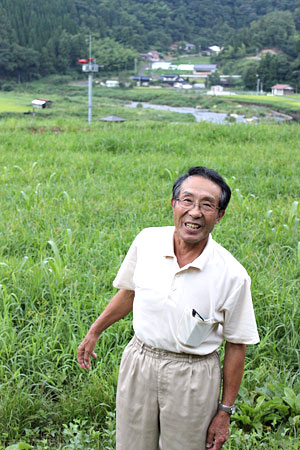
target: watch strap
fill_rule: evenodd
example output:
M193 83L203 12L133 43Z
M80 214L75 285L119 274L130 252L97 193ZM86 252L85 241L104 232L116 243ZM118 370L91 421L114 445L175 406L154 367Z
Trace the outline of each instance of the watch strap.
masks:
M233 413L234 415L235 409L235 405L228 406L221 403L219 403L218 408L218 409L227 413L231 416Z

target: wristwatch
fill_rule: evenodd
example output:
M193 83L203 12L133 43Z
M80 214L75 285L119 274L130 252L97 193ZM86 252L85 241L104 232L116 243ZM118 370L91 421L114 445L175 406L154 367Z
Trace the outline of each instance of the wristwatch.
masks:
M231 416L231 415L235 413L235 405L229 406L225 405L221 403L219 403L218 408L218 409L227 413Z

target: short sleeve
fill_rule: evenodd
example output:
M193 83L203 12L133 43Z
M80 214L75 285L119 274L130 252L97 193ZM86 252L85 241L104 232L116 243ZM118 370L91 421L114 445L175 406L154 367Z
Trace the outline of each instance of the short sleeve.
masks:
M133 279L134 274L136 266L137 258L137 243L139 235L134 239L129 249L113 282L113 286L116 288L121 289L135 290L135 285Z
M223 333L226 340L233 343L250 344L255 344L259 342L259 338L253 307L250 286L250 278L245 278L242 282L226 300L222 308L224 316Z

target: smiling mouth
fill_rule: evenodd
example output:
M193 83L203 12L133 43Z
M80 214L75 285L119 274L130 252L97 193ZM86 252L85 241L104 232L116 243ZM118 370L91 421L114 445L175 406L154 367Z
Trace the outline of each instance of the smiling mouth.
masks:
M188 228L193 230L200 229L201 227L201 225L193 223L186 222L185 225Z

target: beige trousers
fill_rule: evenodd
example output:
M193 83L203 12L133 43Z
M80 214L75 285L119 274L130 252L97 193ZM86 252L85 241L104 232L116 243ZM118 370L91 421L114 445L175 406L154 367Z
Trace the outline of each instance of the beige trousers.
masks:
M204 356L198 356L175 353L153 348L144 344L135 336L126 347L123 354L119 374L117 396L117 405L116 450L158 450L158 441L162 450L205 450L207 428L217 411L220 392L221 376L220 362L217 352Z

